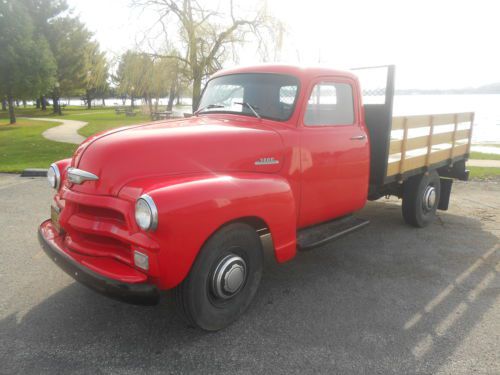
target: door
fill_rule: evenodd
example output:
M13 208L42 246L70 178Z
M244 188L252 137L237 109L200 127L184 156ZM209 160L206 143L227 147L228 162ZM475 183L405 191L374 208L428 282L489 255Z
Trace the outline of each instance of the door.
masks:
M308 100L303 109L299 126L301 145L301 197L299 217L299 228L334 219L360 209L364 206L367 197L369 174L369 145L365 126L361 118L358 88L355 81L342 77L328 77L314 80L309 88Z

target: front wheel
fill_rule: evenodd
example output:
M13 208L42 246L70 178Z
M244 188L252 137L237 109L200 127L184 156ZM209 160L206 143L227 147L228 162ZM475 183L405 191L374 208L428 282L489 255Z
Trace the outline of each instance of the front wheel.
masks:
M187 278L175 289L174 293L177 310L185 321L190 325L209 331L217 331L231 324L248 308L258 288L262 276L263 264L263 254L259 237L254 229L248 225L241 223L234 223L222 228L211 237L202 248Z
M430 224L436 218L436 212L440 197L440 177L436 171L432 171L428 173L414 176L405 181L403 185L403 196L402 211L404 219L408 224L417 227L424 227Z

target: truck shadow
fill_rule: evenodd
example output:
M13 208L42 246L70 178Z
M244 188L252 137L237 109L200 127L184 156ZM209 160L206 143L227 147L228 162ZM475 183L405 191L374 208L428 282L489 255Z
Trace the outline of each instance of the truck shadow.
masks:
M127 370L214 373L303 373L432 373L448 363L452 355L495 303L500 291L496 265L499 261L498 238L485 229L480 219L441 213L437 223L426 229L410 228L403 224L398 205L374 202L361 213L373 222L368 228L311 252L299 254L294 261L278 266L268 257L263 281L255 302L241 319L225 330L211 335L186 327L175 314L171 301L165 297L157 307L136 307L109 300L73 282L23 314L12 315L0 321L0 332L9 345L6 349L5 358L22 360L24 372L52 372L54 368L69 372L94 372Z

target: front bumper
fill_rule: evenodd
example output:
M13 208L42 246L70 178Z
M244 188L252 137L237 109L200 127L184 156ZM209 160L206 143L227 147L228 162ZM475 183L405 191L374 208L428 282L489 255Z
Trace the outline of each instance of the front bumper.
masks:
M56 239L57 235L50 220L47 220L40 225L38 232L38 237L41 245L46 254L65 272L76 280L93 290L114 299L133 304L140 305L153 305L158 303L159 299L159 289L154 285L143 283L131 283L123 280L127 275L121 276L122 280L103 275L95 271L84 265L85 261L79 260L74 256L63 249Z

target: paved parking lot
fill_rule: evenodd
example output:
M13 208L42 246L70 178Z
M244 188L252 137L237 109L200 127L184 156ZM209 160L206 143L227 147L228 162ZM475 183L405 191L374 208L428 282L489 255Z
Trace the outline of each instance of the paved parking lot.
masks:
M421 373L458 374L500 374L500 183L455 183L450 211L439 213L439 221L424 230L406 227L402 221L399 203L395 200L370 203L360 215L373 221L366 229L311 252L299 254L295 260L283 265L274 264L272 257L268 258L261 288L249 311L237 322L224 331L209 334L185 327L176 316L168 297L157 307L136 307L109 300L76 283L53 264L40 249L36 237L37 224L49 215L50 191L44 179L24 179L3 174L0 178L0 348L0 374L110 373L131 374L139 373L262 374L322 373L387 374Z

